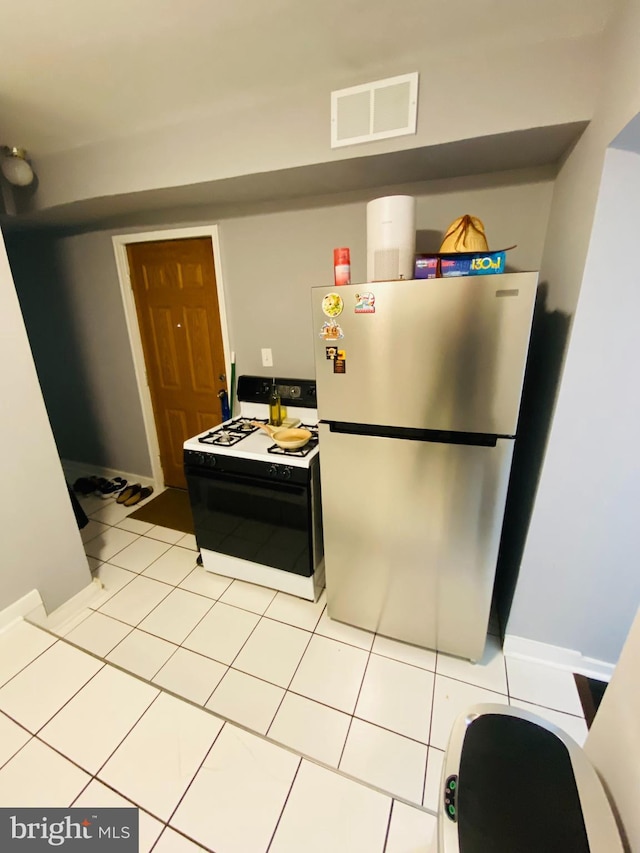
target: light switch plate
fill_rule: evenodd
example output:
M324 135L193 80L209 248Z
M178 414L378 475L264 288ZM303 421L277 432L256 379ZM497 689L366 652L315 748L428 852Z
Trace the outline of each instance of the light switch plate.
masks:
M262 354L262 367L273 367L273 361L272 352L271 348L262 348L261 352Z

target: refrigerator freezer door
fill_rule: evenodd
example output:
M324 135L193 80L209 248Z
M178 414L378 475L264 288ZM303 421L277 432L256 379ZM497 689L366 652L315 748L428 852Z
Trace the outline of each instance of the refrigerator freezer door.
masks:
M504 435L515 435L537 282L537 272L413 281L384 282L312 289L318 406L320 420Z
M407 642L475 660L482 658L486 636L499 542L514 441L500 438L494 447L429 442L332 432L327 424L320 424L322 494L328 611L331 618Z

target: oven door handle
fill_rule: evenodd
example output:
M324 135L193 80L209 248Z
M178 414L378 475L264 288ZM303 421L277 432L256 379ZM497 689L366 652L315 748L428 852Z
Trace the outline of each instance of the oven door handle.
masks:
M236 472L231 473L191 466L185 466L185 478L204 479L221 483L243 485L302 498L307 494L307 487L288 483L273 479L244 475Z

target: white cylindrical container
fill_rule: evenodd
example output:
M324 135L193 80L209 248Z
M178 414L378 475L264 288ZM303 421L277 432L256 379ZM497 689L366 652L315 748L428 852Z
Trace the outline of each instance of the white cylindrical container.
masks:
M416 234L416 202L414 197L400 195L377 198L367 204L367 281L378 281L408 279L414 279L414 269Z

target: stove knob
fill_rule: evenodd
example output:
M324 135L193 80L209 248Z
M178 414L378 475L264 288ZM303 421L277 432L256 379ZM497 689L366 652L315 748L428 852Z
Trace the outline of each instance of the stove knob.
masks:
M282 477L285 479L290 479L291 477L292 470L289 466L283 470Z
M276 477L278 476L278 470L276 465L272 464L268 468L267 472L269 476Z
M200 452L191 451L188 455L187 460L190 464L201 466L205 465L205 454Z
M206 464L207 466L212 468L216 466L217 462L217 461L216 457L210 454L205 454L206 460Z

